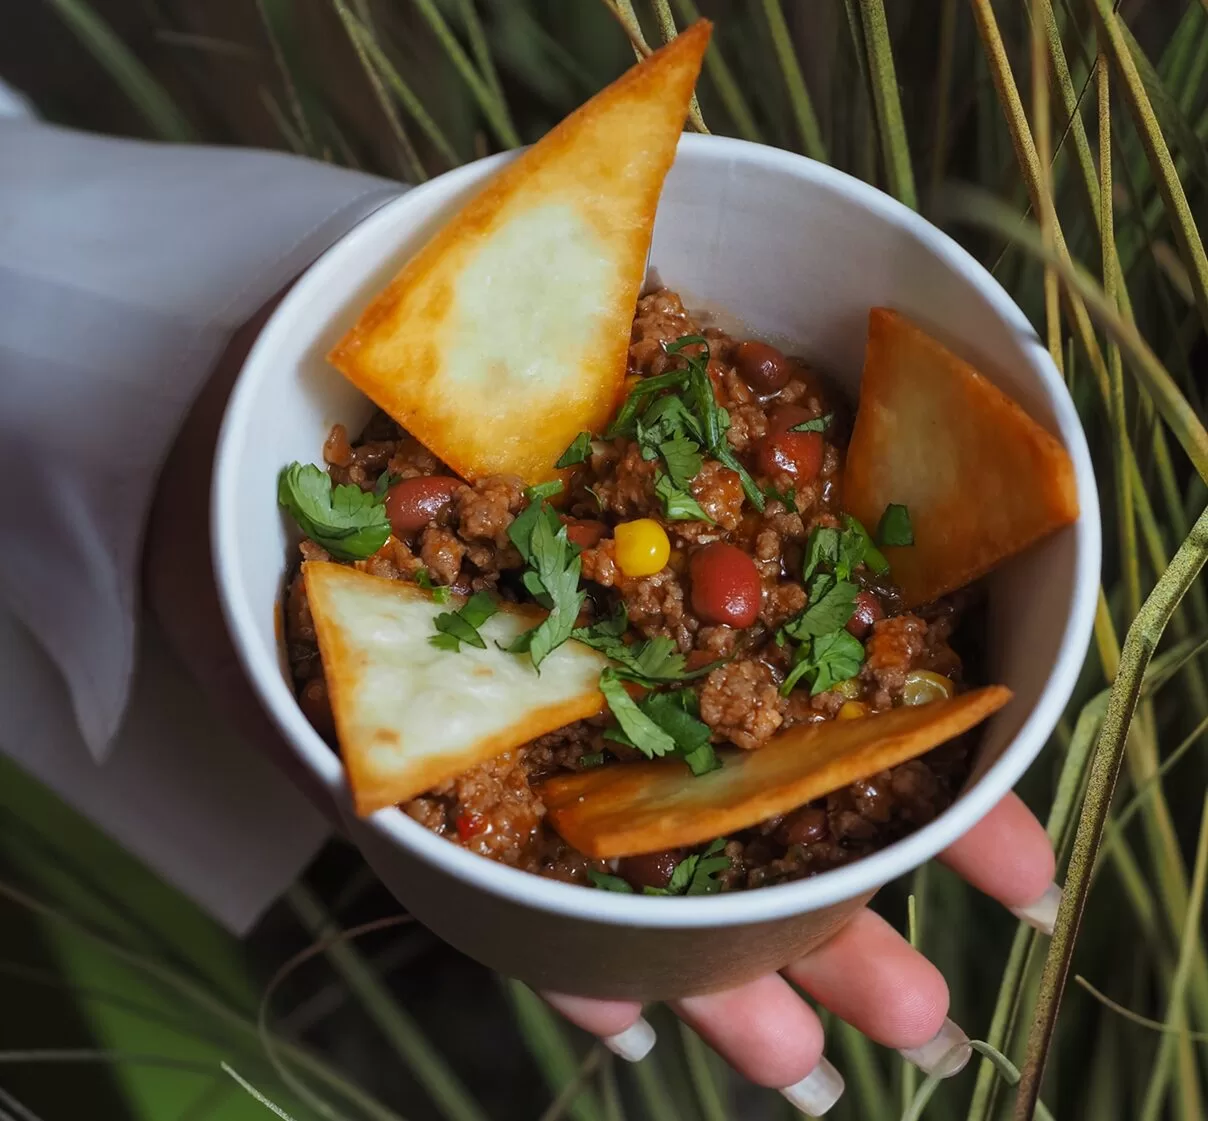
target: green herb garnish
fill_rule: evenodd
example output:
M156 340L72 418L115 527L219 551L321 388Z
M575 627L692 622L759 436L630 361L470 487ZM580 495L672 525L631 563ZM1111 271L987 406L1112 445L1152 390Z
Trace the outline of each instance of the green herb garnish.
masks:
M862 524L849 514L843 514L842 520L846 533L854 535L860 539L860 558L864 564L876 574L882 575L888 572L889 564L883 553L882 554ZM853 543L853 553L855 548Z
M669 475L660 471L655 477L654 490L656 496L663 502L665 515L670 520L696 520L714 524L713 520L704 510L690 492L677 486Z
M907 506L900 504L888 504L877 526L876 537L878 545L891 547L912 546L914 542L913 528Z
M434 626L439 633L430 637L429 642L438 648L458 652L462 643L485 650L486 643L477 629L499 610L497 601L488 592L480 591L473 594L462 607L454 612L441 613L434 621Z
M790 488L784 493L777 491L775 487L770 484L763 488L763 492L766 498L772 501L779 501L790 513L797 513L799 512L795 499L795 488Z
M415 582L422 588L431 592L433 601L439 604L444 604L448 602L451 594L451 589L447 586L438 585L434 584L427 569L422 567L415 574Z
M716 877L719 873L729 869L731 865L730 858L723 854L726 843L726 838L718 838L699 854L690 855L676 865L666 888L644 887L643 892L650 895L692 895L717 893L723 885Z
M578 761L580 768L585 769L591 769L603 765L605 758L603 751L581 755Z
M572 634L573 638L599 651L618 664L616 671L617 676L640 684L655 685L695 679L708 673L720 663L713 663L693 671L686 671L684 656L678 652L673 641L665 636L657 636L627 645L622 639L628 627L627 611L622 603L616 615L586 627L577 628Z
M710 743L710 728L699 719L698 701L693 690L684 689L652 694L636 703L628 694L617 671L610 668L601 673L600 688L619 725L604 732L605 738L637 749L650 759L674 753L683 758L695 775L704 774L721 766Z
M814 432L820 433L826 430L830 425L834 417L834 413L829 413L818 417L809 419L798 424L790 427L788 431L805 433Z
M278 482L278 504L288 511L304 534L337 558L343 560L363 559L378 551L390 536L391 529L384 505L384 495L363 491L358 486L347 484L333 485L329 475L315 465L305 465L295 462L281 470Z
M584 431L579 433L556 462L554 467L565 468L577 465L586 461L591 456L591 433Z
M595 869L588 869L588 878L591 884L596 888L615 892L632 894L634 890L628 882L618 876L603 873Z
M530 537L523 545L512 536L531 567L523 578L526 587L550 612L537 626L522 634L506 649L513 653L528 652L536 669L546 657L570 637L586 596L579 588L581 565L578 549L568 540L566 527L561 524L551 508L542 500L540 510L531 523ZM520 518L509 529L510 536Z
M803 611L783 627L784 633L790 638L800 641L828 634L845 627L854 612L855 600L859 590L855 584L826 573L820 573L813 578L809 591L809 603Z
M842 628L824 635L812 638L797 648L791 670L780 687L781 696L787 696L803 676L811 687L811 695L817 695L857 675L864 660L864 648L860 641Z

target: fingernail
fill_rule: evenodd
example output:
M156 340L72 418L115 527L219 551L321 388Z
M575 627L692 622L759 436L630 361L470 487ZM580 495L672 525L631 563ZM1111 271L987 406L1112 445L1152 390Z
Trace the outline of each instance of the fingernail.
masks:
M1054 930L1058 912L1062 898L1062 888L1054 882L1050 884L1040 899L1029 905L1008 908L1016 917L1044 934L1051 936Z
M968 1036L954 1021L946 1017L942 1027L933 1039L919 1047L900 1049L899 1054L928 1075L937 1074L943 1078L949 1078L963 1070L971 1058L972 1050Z
M642 1016L635 1023L620 1033L602 1038L604 1045L617 1056L629 1062L637 1062L643 1059L655 1045L656 1033L648 1021Z
M835 1105L844 1092L845 1084L840 1072L823 1056L815 1068L804 1078L791 1086L781 1089L780 1093L796 1108L808 1117L822 1117Z

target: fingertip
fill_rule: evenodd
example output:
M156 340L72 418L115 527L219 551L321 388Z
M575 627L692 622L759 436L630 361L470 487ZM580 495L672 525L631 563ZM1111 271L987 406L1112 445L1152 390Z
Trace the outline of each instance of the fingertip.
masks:
M823 1048L823 1031L817 1016L783 978L774 973L732 990L680 1000L671 1005L680 1017L745 1077L756 1084L778 1089L799 1085L819 1064Z
M638 1002L604 1000L546 992L541 995L551 1006L573 1024L606 1041L623 1036L637 1025L644 1024L650 1040L645 1050L653 1046L655 1032L642 1017L642 1007Z
M941 972L877 914L866 910L857 913L840 932L817 950L787 967L786 974L822 1005L880 1044L899 1049L919 1048L934 1039L945 1023L949 1004L949 989Z
M941 854L940 859L975 887L1010 908L1025 908L1043 899L1054 881L1056 864L1052 845L1042 825L1016 794L1010 793L967 833Z

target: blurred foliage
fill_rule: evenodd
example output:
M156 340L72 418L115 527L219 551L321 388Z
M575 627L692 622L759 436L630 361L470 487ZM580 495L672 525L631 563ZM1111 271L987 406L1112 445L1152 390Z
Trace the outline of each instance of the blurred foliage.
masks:
M718 28L698 93L705 128L812 154L877 185L942 224L994 272L1046 339L1082 414L1099 474L1106 550L1097 637L1067 715L1021 792L1048 822L1068 877L1066 902L1051 946L936 865L880 893L878 908L905 930L907 894L915 893L918 942L950 981L954 1019L1002 1051L936 1088L841 1023L829 1024L828 1051L849 1082L835 1118L921 1116L938 1121L1025 1116L1038 1090L1057 1118L1200 1121L1208 1071L1208 970L1201 921L1208 838L1201 815L1206 757L1208 600L1196 578L1207 554L1208 440L1202 422L1208 312L1208 266L1198 226L1208 193L1208 4L1130 0L916 0L700 0ZM354 852L335 843L245 944L238 944L18 773L0 775L0 991L21 1016L0 1017L0 1117L74 1116L144 1119L268 1116L217 1064L222 1059L296 1118L656 1118L789 1117L787 1104L730 1076L701 1042L654 1009L661 1042L650 1060L625 1071L516 984L497 982L417 928L373 925L395 909ZM125 135L273 147L413 181L540 134L631 62L635 49L699 14L690 0L26 0L0 39L0 71L56 122ZM270 975L316 936L328 938L273 989L267 1050L255 1020ZM330 943L334 929L369 922L357 939Z

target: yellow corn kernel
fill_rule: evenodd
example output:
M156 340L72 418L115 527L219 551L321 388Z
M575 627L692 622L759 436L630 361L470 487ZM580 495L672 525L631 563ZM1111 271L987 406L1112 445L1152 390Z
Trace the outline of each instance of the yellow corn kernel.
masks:
M907 705L918 705L949 698L953 692L953 684L948 678L929 670L912 670L906 674L902 694L902 704Z
M858 701L846 701L840 708L837 714L837 719L842 720L848 720L860 718L866 716L868 711L867 705Z
M662 570L667 563L670 555L670 542L662 526L652 519L639 519L618 524L614 531L616 561L625 577L638 577L651 575Z

